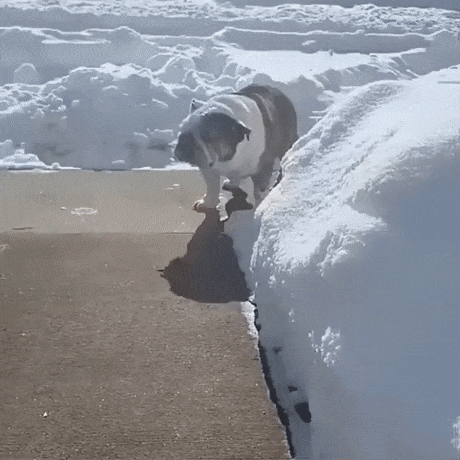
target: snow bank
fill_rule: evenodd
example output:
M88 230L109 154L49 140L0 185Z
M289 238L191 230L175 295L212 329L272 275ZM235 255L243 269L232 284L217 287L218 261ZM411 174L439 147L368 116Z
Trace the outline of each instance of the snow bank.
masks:
M98 68L81 67L71 71L68 76L56 79L42 85L18 84L4 85L0 90L0 139L13 141L16 146L22 143L27 152L35 154L46 164L57 162L62 166L111 169L141 167L164 167L171 164L172 151L171 144L177 136L173 129L187 113L192 97L207 98L217 91L213 88L208 91L203 76L196 77L194 90L180 82L184 77L184 62L178 61L177 57L155 72L147 68L132 64L123 65L105 64ZM165 81L177 83L170 87Z
M25 153L23 148L16 149L11 139L4 142L0 142L0 168L15 169L44 169L48 167L35 155Z
M147 2L142 0L132 0L128 2L119 2L95 0L86 0L82 2L73 0L45 1L37 2L33 0L3 0L0 18L0 27L42 27L74 32L92 28L97 29L114 29L125 26L133 29L140 33L158 36L163 35L207 36L229 25L240 28L298 32L321 30L344 32L362 29L375 32L406 33L409 28L413 32L431 33L442 28L449 30L457 29L459 14L455 11L444 11L436 8L443 8L442 2L452 2L452 9L459 11L455 0L388 0L398 5L376 7L365 0L363 5L345 5L346 0L334 0L334 5L326 6L333 1L324 0L319 4L304 5L289 3L268 7L249 5L238 0L231 2L155 0ZM418 2L427 2L430 9L412 8ZM262 1L268 5L269 0ZM399 8L404 5L410 8ZM359 2L349 0L355 4Z
M176 163L172 159L172 142L193 98L206 100L214 95L239 89L251 83L274 85L286 93L294 102L298 114L300 135L306 133L334 102L353 87L381 80L404 80L460 62L460 44L454 32L440 31L431 34L413 33L398 34L361 32L277 32L227 27L208 37L145 36L125 26L110 30L90 29L80 32L67 32L51 29L34 29L16 26L3 29L0 34L0 48L3 70L0 76L4 84L0 89L0 141L12 140L16 147L22 144L26 153L36 155L44 164L101 169L125 169L143 167L168 167ZM11 167L3 162L0 167Z
M460 296L460 188L458 179L460 171L460 69L454 67L407 82L376 82L356 90L332 107L321 121L295 144L283 161L283 180L257 208L254 221L247 213L227 226L255 292L255 301L258 306L261 344L265 349L280 403L289 417L292 441L299 458L428 458L458 458L458 418L460 414L459 300ZM312 419L304 414L307 400Z
M373 5L381 6L400 7L440 8L455 10L459 10L460 8L457 0L372 0ZM273 6L285 3L281 0L232 0L232 4L236 6L255 5ZM362 4L368 4L370 0L318 0L318 3L329 5L339 5L345 7L353 7Z

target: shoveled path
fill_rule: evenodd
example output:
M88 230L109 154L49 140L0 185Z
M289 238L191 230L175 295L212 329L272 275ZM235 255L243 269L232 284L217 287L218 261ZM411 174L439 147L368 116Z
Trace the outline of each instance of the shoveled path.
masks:
M40 202L49 185L61 181L67 195L74 197L80 189L91 196L91 187L101 187L81 173L64 177L53 176L51 182L30 175L7 182L11 210L26 195L38 198L32 221L12 213L1 222L4 231L0 234L0 331L1 345L0 368L1 405L0 458L82 458L289 459L283 431L267 394L256 349L247 332L247 326L237 303L199 303L173 294L159 271L174 259L185 254L192 234L163 232L147 233L100 232L90 218L100 216L110 222L104 206L98 205L98 215L88 215L79 230L59 233L59 226L45 232L39 228L18 230L12 228L34 227L34 222L43 222L44 211L59 217L64 205L55 189L55 211L48 202ZM134 205L121 196L115 196L118 211ZM184 199L184 207L197 197L194 190L189 198ZM169 188L178 181L177 175L171 174ZM116 192L117 175L109 180ZM91 206L84 200L75 200L83 206ZM130 178L127 174L122 180L129 184ZM92 226L90 231L83 231L86 224Z

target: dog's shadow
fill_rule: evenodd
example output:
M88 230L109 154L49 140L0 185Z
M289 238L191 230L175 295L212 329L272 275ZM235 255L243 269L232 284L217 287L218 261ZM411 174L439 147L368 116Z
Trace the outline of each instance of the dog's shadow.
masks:
M250 293L245 280L244 273L240 270L231 238L223 233L224 223L219 220L219 212L215 210L209 210L187 246L187 253L182 257L174 258L162 271L162 277L169 282L171 291L180 296L200 302L225 303L232 301L246 301Z

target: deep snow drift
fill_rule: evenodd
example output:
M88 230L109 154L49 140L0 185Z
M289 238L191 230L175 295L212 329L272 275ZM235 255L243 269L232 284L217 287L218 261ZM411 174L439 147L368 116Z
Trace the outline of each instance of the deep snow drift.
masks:
M248 215L235 217L228 229L255 293L261 327L260 340L265 349L278 396L289 417L293 444L299 457L368 459L373 458L457 458L459 449L458 422L460 414L460 332L460 244L460 70L458 66L407 82L377 82L356 90L332 108L316 126L294 145L282 162L284 178L259 206L252 221ZM298 403L308 401L312 422L304 424Z
M254 83L275 85L295 102L301 137L283 162L284 178L255 211L235 212L227 225L258 306L260 335L281 409L286 412L292 446L298 458L409 459L458 458L460 450L459 274L460 270L459 220L460 42L459 12L436 9L398 8L281 5L273 8L255 7L237 8L228 3L167 1L46 1L14 0L0 5L0 169L60 169L66 167L105 169L187 167L171 159L174 139L193 98L204 99Z

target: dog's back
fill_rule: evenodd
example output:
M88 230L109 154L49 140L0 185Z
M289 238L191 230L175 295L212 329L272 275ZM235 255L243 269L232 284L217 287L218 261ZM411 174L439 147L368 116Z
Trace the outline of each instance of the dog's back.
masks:
M275 154L274 157L281 158L298 138L297 129L297 117L295 109L292 102L284 93L277 89L269 86L253 85L249 85L234 94L247 96L256 102L260 111L261 111L265 127L266 137L266 149Z
M265 190L272 174L273 163L276 158L281 159L298 138L297 127L297 116L293 103L284 93L277 89L269 86L253 85L249 85L234 94L248 97L255 101L262 115L265 128L265 149L261 156L259 166L259 172L253 178L255 184L261 190Z

